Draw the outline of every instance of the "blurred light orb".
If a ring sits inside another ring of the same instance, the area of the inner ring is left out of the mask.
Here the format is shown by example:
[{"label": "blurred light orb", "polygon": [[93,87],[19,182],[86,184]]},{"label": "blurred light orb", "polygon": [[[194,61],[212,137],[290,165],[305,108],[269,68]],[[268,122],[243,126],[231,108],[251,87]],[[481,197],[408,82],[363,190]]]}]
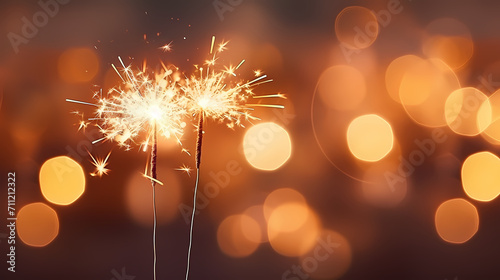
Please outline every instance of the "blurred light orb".
[{"label": "blurred light orb", "polygon": [[393,149],[394,139],[392,128],[390,124],[386,120],[379,116],[374,114],[369,114],[355,118],[349,125],[347,131],[347,141],[349,149],[354,156],[359,159],[364,161],[373,162],[381,160],[383,158]]},{"label": "blurred light orb", "polygon": [[379,26],[376,15],[367,8],[358,6],[350,6],[343,9],[337,16],[335,22],[335,33],[339,41],[344,44],[349,48],[354,49],[364,49],[373,44],[377,38],[379,33]]},{"label": "blurred light orb", "polygon": [[478,230],[479,226],[479,216],[476,207],[466,200],[459,198],[451,199],[444,202],[437,208],[435,215],[435,226],[438,234],[443,240],[450,243],[461,244],[466,242],[474,236]]},{"label": "blurred light orb", "polygon": [[99,60],[97,56],[93,50],[88,48],[74,48],[68,50],[61,54],[58,60],[58,68],[59,76],[65,81],[69,83],[79,83],[88,82],[92,80],[98,72],[99,68]]},{"label": "blurred light orb", "polygon": [[59,232],[59,221],[57,213],[49,206],[43,203],[33,203],[23,206],[19,211],[17,217],[17,233],[22,242],[29,246],[38,247],[43,247],[51,243],[57,236]]},{"label": "blurred light orb", "polygon": [[423,59],[414,55],[405,55],[397,58],[392,61],[389,65],[386,70],[385,78],[386,88],[388,92],[390,97],[396,102],[401,103],[400,98],[399,92],[402,80],[407,70],[417,63]]},{"label": "blurred light orb", "polygon": [[289,188],[282,188],[275,190],[268,195],[265,200],[263,206],[263,213],[266,221],[268,221],[273,211],[278,207],[284,204],[291,203],[299,204],[303,205],[307,205],[306,200],[303,195],[299,192],[293,189]]},{"label": "blurred light orb", "polygon": [[66,156],[59,156],[50,159],[43,163],[39,173],[40,188],[43,195],[49,202],[60,205],[69,205],[75,201],[84,193],[86,181],[83,169],[79,163],[72,159]]},{"label": "blurred light orb", "polygon": [[472,58],[473,52],[473,42],[470,37],[452,36],[432,36],[424,42],[423,53],[431,58],[438,58],[442,60],[446,63],[453,69],[459,69],[463,66]]},{"label": "blurred light orb", "polygon": [[321,75],[318,81],[317,90],[321,100],[329,108],[341,111],[347,111],[355,109],[365,99],[366,93],[366,87],[365,78],[359,70],[351,66],[345,65],[336,65],[325,70]]},{"label": "blurred light orb", "polygon": [[250,165],[259,170],[272,171],[277,169],[287,162],[291,155],[292,149],[291,139],[287,131],[280,126],[272,122],[264,122],[250,127],[245,134],[243,142],[243,148],[245,157],[250,164]]},{"label": "blurred light orb", "polygon": [[[129,214],[135,222],[142,226],[149,227],[153,225],[153,218],[152,211],[153,207],[152,200],[152,188],[151,181],[144,177],[142,173],[138,172],[130,177],[126,186],[125,199]],[[157,224],[166,224],[173,221],[180,211],[178,207],[181,202],[181,187],[176,173],[165,167],[161,166],[158,172],[160,175],[159,180],[163,182],[164,186],[156,184],[155,188],[156,194]]]},{"label": "blurred light orb", "polygon": [[260,233],[261,233],[259,224],[252,218],[246,215],[232,215],[223,220],[219,226],[217,232],[217,239],[219,247],[226,255],[237,258],[246,257],[255,252],[259,245],[261,238]]},{"label": "blurred light orb", "polygon": [[279,206],[272,211],[268,221],[268,235],[269,241],[273,249],[278,253],[285,256],[300,256],[306,253],[314,246],[320,230],[320,223],[318,218],[314,212],[306,205],[298,203],[287,203]]},{"label": "blurred light orb", "polygon": [[474,136],[479,134],[487,128],[491,122],[492,114],[492,109],[488,97],[478,89],[470,87],[457,89],[448,96],[445,105],[445,113],[446,121],[451,130],[458,134],[466,136]]},{"label": "blurred light orb", "polygon": [[[349,269],[352,262],[352,250],[349,241],[344,236],[337,232],[330,230],[322,230],[317,239],[316,245],[306,254],[300,257],[302,270],[313,278],[316,279],[340,279],[347,271]],[[286,278],[290,280],[294,278]]]},{"label": "blurred light orb", "polygon": [[488,103],[491,107],[491,121],[488,127],[483,131],[482,135],[486,140],[492,144],[496,145],[500,145],[500,90],[496,90],[489,98],[489,102]]},{"label": "blurred light orb", "polygon": [[484,151],[470,155],[463,163],[461,171],[462,184],[464,190],[470,198],[480,201],[487,202],[496,198],[500,193],[500,159],[495,155],[490,152]]},{"label": "blurred light orb", "polygon": [[471,34],[466,25],[454,18],[440,18],[428,24],[425,31],[428,35],[423,44],[423,53],[430,58],[437,58],[442,60],[454,70],[462,68],[472,57],[474,49],[474,46]]},{"label": "blurred light orb", "polygon": [[414,64],[411,68],[406,71],[402,80],[399,92],[400,99],[407,113],[415,122],[428,127],[441,127],[447,124],[445,117],[445,104],[448,97],[452,92],[460,88],[460,84],[458,79],[452,69],[441,60],[435,58],[420,61]]}]

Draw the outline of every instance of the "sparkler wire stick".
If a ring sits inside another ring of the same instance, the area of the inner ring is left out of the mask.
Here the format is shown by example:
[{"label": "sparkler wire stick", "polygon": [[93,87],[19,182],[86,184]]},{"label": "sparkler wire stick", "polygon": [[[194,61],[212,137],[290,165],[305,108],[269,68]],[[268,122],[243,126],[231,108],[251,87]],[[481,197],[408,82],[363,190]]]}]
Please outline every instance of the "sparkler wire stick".
[{"label": "sparkler wire stick", "polygon": [[197,168],[196,180],[193,199],[193,209],[191,217],[190,229],[189,240],[186,275],[185,279],[188,280],[190,267],[190,258],[191,254],[193,237],[194,219],[196,211],[196,202],[199,180],[200,169],[201,159],[201,151],[203,136],[203,124],[204,118],[202,109],[199,114],[199,119],[197,139],[196,152],[196,170]]},{"label": "sparkler wire stick", "polygon": [[156,265],[157,261],[156,244],[156,236],[157,218],[156,201],[155,184],[156,186],[157,173],[156,169],[157,163],[157,141],[156,120],[153,125],[153,140],[151,152],[151,179],[153,198],[153,262],[154,280],[156,280]]},{"label": "sparkler wire stick", "polygon": [[257,99],[286,98],[281,93],[255,96],[251,88],[273,81],[259,71],[255,71],[255,78],[249,81],[242,81],[238,82],[231,78],[238,76],[235,73],[246,60],[242,60],[235,68],[231,66],[225,66],[224,69],[220,69],[216,66],[216,62],[220,53],[225,49],[227,42],[223,42],[219,44],[218,48],[214,49],[215,39],[213,35],[210,47],[210,59],[205,61],[206,68],[195,65],[196,71],[189,77],[186,76],[185,82],[180,88],[183,93],[182,102],[186,109],[194,118],[198,113],[198,125],[197,130],[196,153],[195,157],[197,173],[193,199],[193,210],[191,218],[187,259],[186,280],[188,280],[190,268],[190,260],[192,247],[194,220],[196,212],[196,201],[199,181],[203,134],[203,126],[205,119],[210,119],[215,120],[221,123],[226,122],[228,127],[232,129],[236,126],[245,127],[242,123],[243,120],[249,121],[259,119],[253,116],[249,113],[256,107],[278,108],[283,109],[284,105],[263,104],[259,102],[251,104],[246,102],[251,98],[257,97]]}]

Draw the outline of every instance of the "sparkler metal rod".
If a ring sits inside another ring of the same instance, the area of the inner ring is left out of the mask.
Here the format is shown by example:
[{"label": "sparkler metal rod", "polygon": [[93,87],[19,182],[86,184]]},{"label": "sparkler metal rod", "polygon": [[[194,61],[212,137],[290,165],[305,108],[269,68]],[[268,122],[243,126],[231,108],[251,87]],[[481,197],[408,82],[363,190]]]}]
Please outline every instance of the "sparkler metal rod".
[{"label": "sparkler metal rod", "polygon": [[157,222],[156,203],[156,197],[155,188],[157,176],[157,137],[156,122],[154,122],[153,127],[153,140],[151,152],[151,175],[152,181],[151,179],[153,198],[153,220],[154,218],[153,225],[153,266],[154,280],[156,280],[156,265],[157,261],[156,246],[156,227]]},{"label": "sparkler metal rod", "polygon": [[196,170],[197,170],[195,186],[193,197],[193,208],[191,218],[189,238],[189,243],[187,260],[187,264],[185,280],[188,280],[189,276],[190,266],[190,261],[192,246],[193,237],[194,219],[196,212],[196,202],[199,180],[200,169],[201,159],[201,152],[203,136],[203,130],[204,114],[203,110],[200,110],[199,116],[198,131],[196,147]]},{"label": "sparkler metal rod", "polygon": [[201,152],[203,136],[203,129],[204,115],[203,111],[200,111],[199,117],[198,130],[197,140],[196,151],[196,168],[198,169],[200,168],[201,160]]}]

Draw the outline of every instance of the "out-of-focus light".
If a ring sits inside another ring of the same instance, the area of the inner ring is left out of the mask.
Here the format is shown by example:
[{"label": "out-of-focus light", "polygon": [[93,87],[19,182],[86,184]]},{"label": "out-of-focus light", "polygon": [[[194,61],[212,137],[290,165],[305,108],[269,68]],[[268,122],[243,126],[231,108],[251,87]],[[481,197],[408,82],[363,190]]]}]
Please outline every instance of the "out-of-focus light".
[{"label": "out-of-focus light", "polygon": [[88,82],[92,80],[98,72],[99,68],[99,60],[97,56],[93,50],[86,48],[73,48],[75,49],[70,49],[61,54],[58,61],[58,68],[59,76],[65,81],[71,83],[77,83]]},{"label": "out-of-focus light", "polygon": [[448,200],[440,205],[436,211],[435,216],[435,224],[437,232],[444,241],[451,243],[460,244],[466,242],[475,235],[479,227],[479,216],[476,207],[466,200],[459,198]]},{"label": "out-of-focus light", "polygon": [[233,257],[245,257],[251,255],[258,247],[261,239],[260,234],[261,233],[259,224],[252,218],[246,215],[234,215],[228,217],[222,221],[217,230],[217,239],[220,249],[227,255]]},{"label": "out-of-focus light", "polygon": [[42,166],[39,173],[40,188],[44,197],[50,202],[61,205],[68,205],[74,202],[82,195],[85,190],[85,175],[82,167],[74,160],[66,156],[59,156],[47,160]]},{"label": "out-of-focus light", "polygon": [[491,122],[487,128],[483,131],[482,136],[489,142],[496,145],[500,145],[500,90],[496,90],[489,98],[489,102],[488,102],[491,107]]},{"label": "out-of-focus light", "polygon": [[369,47],[377,39],[379,31],[379,26],[376,15],[367,8],[358,6],[350,6],[343,9],[337,16],[335,22],[335,34],[340,42],[346,44],[347,47],[353,49],[363,49]]},{"label": "out-of-focus light", "polygon": [[[128,181],[125,192],[127,205],[130,214],[134,221],[143,226],[149,227],[153,225],[153,217],[152,190],[151,181],[146,178],[140,172],[136,172]],[[180,184],[177,177],[181,173],[176,173],[168,168],[162,166],[158,173],[163,175],[159,179],[165,185],[156,184],[155,190],[156,192],[157,224],[166,224],[172,221],[180,211],[178,207],[181,202],[181,193]],[[190,215],[192,209],[182,209],[181,212],[186,220]]]},{"label": "out-of-focus light", "polygon": [[349,149],[354,156],[359,159],[364,161],[373,162],[378,161],[385,157],[393,148],[394,138],[392,128],[390,124],[386,120],[379,116],[374,114],[359,116],[349,124],[347,132],[347,141]]},{"label": "out-of-focus light", "polygon": [[491,122],[492,114],[492,109],[488,97],[476,88],[468,87],[456,90],[449,95],[445,104],[445,115],[448,126],[457,134],[468,136],[473,136],[477,135],[486,129]]},{"label": "out-of-focus light", "polygon": [[268,221],[268,235],[269,241],[273,249],[278,253],[285,256],[300,256],[308,252],[314,245],[318,236],[320,228],[320,223],[315,213],[306,205],[298,203],[287,203],[279,206],[272,211]]},{"label": "out-of-focus light", "polygon": [[480,201],[490,201],[497,197],[500,193],[500,159],[495,155],[490,152],[485,151],[483,152],[476,153],[470,156],[464,161],[461,172],[462,182],[463,188],[467,195],[473,199]]},{"label": "out-of-focus light", "polygon": [[404,55],[393,60],[389,65],[386,70],[385,80],[386,88],[388,92],[390,97],[396,102],[401,103],[399,93],[400,86],[405,73],[409,69],[414,65],[423,59],[419,57],[414,55]]},{"label": "out-of-focus light", "polygon": [[472,39],[469,29],[464,24],[457,20],[452,18],[440,18],[430,23],[426,28],[426,32],[429,37],[424,41],[423,48],[423,53],[428,57],[441,59],[453,69],[460,69],[470,60],[473,54],[474,45]]},{"label": "out-of-focus light", "polygon": [[338,279],[344,275],[350,267],[352,260],[352,250],[349,241],[344,236],[337,232],[330,230],[323,230],[318,237],[316,245],[312,250],[300,258],[301,260],[300,264],[304,272],[314,279]]},{"label": "out-of-focus light", "polygon": [[416,122],[422,125],[430,127],[438,127],[446,125],[445,112],[445,104],[448,97],[452,92],[460,88],[460,84],[455,74],[451,68],[439,59],[427,59],[416,63],[409,69],[405,73],[401,83],[399,94],[401,102],[410,117]]},{"label": "out-of-focus light", "polygon": [[22,242],[30,246],[39,247],[43,247],[49,244],[57,237],[59,230],[59,220],[56,212],[49,206],[43,203],[33,203],[26,205],[19,210],[17,217],[17,233]]},{"label": "out-of-focus light", "polygon": [[305,205],[307,204],[305,199],[303,195],[297,191],[293,189],[289,188],[281,188],[276,190],[275,190],[268,195],[265,200],[263,206],[263,213],[266,220],[268,221],[270,217],[272,212],[278,207],[284,204],[289,203],[293,203]]},{"label": "out-of-focus light", "polygon": [[453,69],[459,69],[469,61],[472,56],[473,52],[473,43],[471,38],[462,37],[458,36],[432,36],[424,42],[423,52],[429,57],[434,58],[438,58],[442,60],[446,63]]},{"label": "out-of-focus light", "polygon": [[354,67],[346,65],[336,65],[325,70],[321,75],[318,82],[318,93],[324,104],[330,108],[341,111],[353,110],[363,101],[366,95],[366,88],[365,79],[362,73]]},{"label": "out-of-focus light", "polygon": [[267,122],[258,124],[249,128],[244,136],[243,147],[245,156],[247,160],[253,167],[261,170],[272,171],[277,169],[287,162],[291,155],[292,150],[292,146],[289,134],[283,127],[271,122]]}]

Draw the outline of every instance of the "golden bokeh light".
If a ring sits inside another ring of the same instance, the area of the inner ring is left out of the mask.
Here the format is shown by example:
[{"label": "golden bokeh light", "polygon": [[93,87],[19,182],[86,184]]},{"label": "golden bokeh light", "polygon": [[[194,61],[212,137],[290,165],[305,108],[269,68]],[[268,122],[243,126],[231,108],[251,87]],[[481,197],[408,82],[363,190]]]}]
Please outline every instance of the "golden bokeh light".
[{"label": "golden bokeh light", "polygon": [[320,223],[316,214],[306,205],[299,203],[285,203],[274,209],[271,214],[268,221],[268,235],[269,241],[273,249],[278,253],[285,256],[300,256],[306,253],[314,246],[320,230]]},{"label": "golden bokeh light", "polygon": [[40,188],[43,195],[49,202],[60,205],[69,205],[75,201],[84,193],[86,181],[83,169],[76,161],[66,156],[59,156],[47,160],[42,166],[39,174]]},{"label": "golden bokeh light", "polygon": [[61,54],[58,61],[58,68],[59,76],[65,81],[71,83],[77,83],[88,82],[92,80],[99,71],[99,60],[97,56],[93,50],[86,48],[73,48],[75,49],[70,49]]},{"label": "golden bokeh light", "polygon": [[251,255],[259,246],[261,238],[261,233],[259,224],[252,218],[246,215],[232,215],[223,220],[219,226],[217,232],[217,239],[220,249],[227,255],[233,257],[245,257]]},{"label": "golden bokeh light", "polygon": [[401,102],[409,116],[416,122],[422,125],[430,127],[438,127],[446,125],[445,112],[445,104],[448,97],[452,92],[460,88],[460,84],[458,79],[452,69],[439,59],[427,59],[416,63],[409,69],[405,73],[401,83],[399,94]]},{"label": "golden bokeh light", "polygon": [[282,188],[275,190],[268,195],[265,200],[263,206],[263,213],[267,222],[270,217],[272,212],[278,207],[284,204],[288,203],[292,203],[306,205],[306,201],[303,195],[299,192],[293,189],[289,188]]},{"label": "golden bokeh light", "polygon": [[344,44],[349,48],[354,49],[363,49],[369,47],[377,39],[379,31],[379,26],[376,15],[367,8],[358,6],[350,6],[343,9],[337,16],[335,22],[335,33],[339,41]]},{"label": "golden bokeh light", "polygon": [[17,217],[17,232],[20,239],[27,245],[35,247],[43,247],[51,243],[57,236],[59,232],[59,221],[57,213],[49,206],[43,203],[33,203],[26,205],[19,210]]},{"label": "golden bokeh light", "polygon": [[442,60],[446,63],[453,69],[458,69],[465,65],[469,61],[472,56],[473,52],[473,42],[470,37],[450,36],[433,36],[429,38],[424,43],[423,50],[424,54],[431,58],[437,58]]},{"label": "golden bokeh light", "polygon": [[323,230],[318,237],[316,245],[312,250],[305,255],[301,257],[301,266],[305,273],[308,273],[313,279],[338,279],[344,275],[351,266],[352,258],[352,251],[350,243],[344,236],[337,232],[330,230]]},{"label": "golden bokeh light", "polygon": [[450,94],[445,103],[445,115],[448,126],[457,134],[468,136],[474,136],[479,134],[487,128],[491,122],[492,114],[492,109],[488,97],[478,89],[469,87],[456,90]]},{"label": "golden bokeh light", "polygon": [[365,115],[355,118],[349,125],[347,131],[347,141],[349,149],[354,156],[359,159],[364,161],[373,162],[381,160],[383,158],[393,149],[394,139],[392,128],[390,124],[386,120],[379,116],[374,114],[368,114],[370,115]]},{"label": "golden bokeh light", "polygon": [[[144,177],[142,173],[138,172],[129,178],[126,188],[125,195],[128,212],[135,222],[143,226],[148,227],[153,226],[153,219],[152,210],[153,210],[151,181]],[[157,184],[155,188],[156,192],[157,224],[166,224],[172,221],[178,215],[179,211],[178,207],[181,202],[181,188],[180,183],[177,177],[181,173],[177,173],[160,165],[158,173],[160,175],[159,179],[164,185]]]},{"label": "golden bokeh light", "polygon": [[386,88],[388,92],[390,97],[396,102],[401,103],[399,93],[401,83],[405,73],[409,69],[418,62],[422,61],[422,58],[414,55],[405,55],[397,58],[392,61],[389,65],[386,70],[385,78]]},{"label": "golden bokeh light", "polygon": [[458,244],[464,243],[471,239],[476,233],[479,227],[479,216],[476,207],[466,200],[459,198],[451,199],[444,202],[437,208],[435,215],[435,226],[438,234],[446,242]]},{"label": "golden bokeh light", "polygon": [[341,111],[346,111],[355,109],[365,98],[367,89],[366,90],[365,78],[361,72],[352,66],[344,65],[336,65],[325,70],[321,75],[318,81],[317,91],[323,103],[330,108]]},{"label": "golden bokeh light", "polygon": [[488,103],[491,107],[491,121],[489,125],[483,132],[481,135],[490,143],[496,145],[500,145],[500,90],[496,90],[489,98],[489,102]]},{"label": "golden bokeh light", "polygon": [[291,155],[292,149],[291,139],[287,131],[280,126],[272,122],[268,122],[255,125],[249,128],[245,134],[243,142],[243,146],[245,157],[250,164],[255,168],[261,170],[272,171],[277,169],[287,162]]},{"label": "golden bokeh light", "polygon": [[462,166],[461,175],[463,188],[467,195],[473,199],[486,202],[495,199],[500,193],[500,159],[495,155],[490,152],[484,151],[469,156],[464,162]]}]

